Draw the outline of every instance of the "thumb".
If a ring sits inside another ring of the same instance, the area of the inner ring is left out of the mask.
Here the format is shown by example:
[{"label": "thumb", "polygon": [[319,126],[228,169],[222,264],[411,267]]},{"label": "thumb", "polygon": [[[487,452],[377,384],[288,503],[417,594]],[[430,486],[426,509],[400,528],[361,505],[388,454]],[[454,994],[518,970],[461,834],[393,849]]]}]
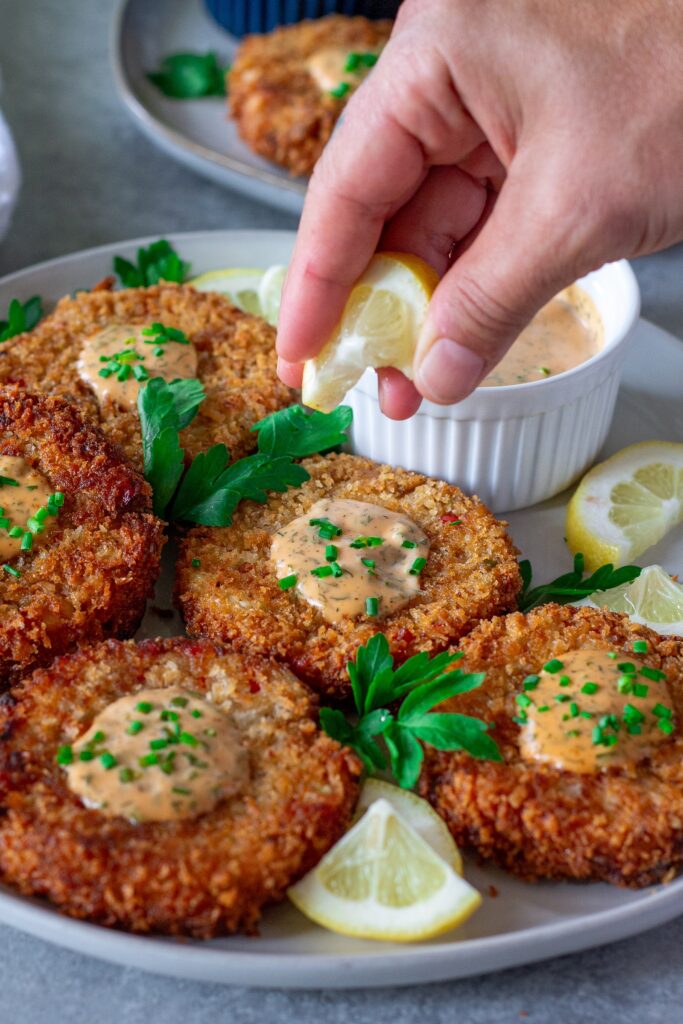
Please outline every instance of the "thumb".
[{"label": "thumb", "polygon": [[567,219],[551,211],[552,202],[508,178],[488,219],[471,245],[441,280],[432,298],[415,357],[415,385],[424,398],[440,404],[450,404],[460,401],[473,391],[503,356],[520,332],[542,305],[576,278],[576,261],[571,253],[576,241],[566,227]]}]

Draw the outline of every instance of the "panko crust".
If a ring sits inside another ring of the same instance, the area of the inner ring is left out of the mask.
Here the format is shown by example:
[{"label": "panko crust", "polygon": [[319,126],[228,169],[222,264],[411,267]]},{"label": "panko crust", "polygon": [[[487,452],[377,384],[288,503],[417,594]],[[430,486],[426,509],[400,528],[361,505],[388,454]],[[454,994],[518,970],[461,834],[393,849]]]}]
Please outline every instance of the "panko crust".
[{"label": "panko crust", "polygon": [[[515,549],[504,528],[478,499],[465,496],[458,488],[406,470],[378,464],[366,458],[343,454],[313,457],[302,461],[312,479],[283,495],[271,495],[266,506],[243,501],[230,528],[193,528],[184,540],[177,568],[176,597],[190,633],[229,643],[241,650],[267,653],[290,666],[297,675],[325,695],[340,699],[350,694],[346,665],[358,648],[379,630],[385,633],[397,663],[424,649],[435,654],[469,631],[479,620],[514,608],[520,585]],[[377,621],[355,618],[332,625],[295,590],[281,591],[270,553],[272,535],[323,497],[354,499],[372,503],[409,516],[426,533],[431,545],[427,565],[421,576],[422,592],[403,608]],[[461,520],[458,526],[441,518]]]},{"label": "panko crust", "polygon": [[[46,896],[69,915],[138,932],[153,932],[206,938],[240,930],[255,932],[262,907],[283,898],[288,886],[316,864],[347,827],[357,797],[359,766],[356,757],[323,734],[316,725],[316,698],[286,669],[258,658],[222,651],[210,643],[174,638],[139,643],[110,641],[57,660],[49,670],[39,670],[0,700],[0,876],[25,894]],[[133,825],[124,818],[109,818],[86,806],[67,788],[65,772],[54,762],[59,744],[73,742],[108,703],[146,686],[190,688],[205,693],[229,711],[248,753],[251,777],[246,790],[198,818]]]},{"label": "panko crust", "polygon": [[380,47],[388,40],[392,27],[390,19],[373,21],[359,17],[331,16],[279,28],[268,34],[248,36],[238,49],[229,76],[229,108],[242,138],[256,153],[287,168],[294,175],[310,175],[346,104],[344,100],[323,93],[306,68],[306,61],[318,50],[333,46],[348,46],[349,51]]},{"label": "panko crust", "polygon": [[0,582],[0,686],[16,680],[20,675],[85,642],[132,635],[139,625],[159,571],[164,535],[162,522],[151,514],[151,489],[96,428],[83,423],[77,411],[63,400],[27,393],[15,387],[0,387],[0,455],[22,457],[49,480],[54,490],[64,491],[65,503],[44,541],[11,562],[22,573],[18,579],[3,573]]},{"label": "panko crust", "polygon": [[121,446],[134,468],[142,469],[141,436],[137,411],[125,410],[112,403],[101,406],[91,388],[80,378],[76,365],[84,339],[106,326],[118,323],[148,326],[154,321],[183,330],[197,349],[199,377],[207,394],[194,421],[182,432],[181,439],[189,458],[219,441],[225,444],[233,458],[238,458],[256,449],[256,436],[249,429],[263,417],[295,401],[295,393],[276,378],[275,330],[260,318],[241,312],[220,294],[195,291],[191,286],[166,283],[147,288],[112,291],[110,280],[93,290],[62,299],[53,311],[31,332],[16,336],[0,348],[0,382],[15,382],[38,392],[57,395],[75,403],[86,420],[99,426],[111,441]]},{"label": "panko crust", "polygon": [[504,756],[504,763],[479,761],[462,754],[427,749],[419,789],[447,823],[457,843],[474,847],[480,854],[526,880],[555,879],[599,880],[635,888],[670,879],[683,860],[683,740],[679,731],[650,758],[626,769],[614,767],[589,776],[522,761],[519,750],[519,727],[511,720],[517,711],[514,699],[526,675],[537,671],[547,661],[577,649],[607,649],[633,656],[633,641],[646,639],[649,653],[637,656],[649,665],[668,673],[673,708],[679,724],[683,721],[683,643],[677,638],[663,637],[621,615],[585,608],[562,607],[550,604],[526,614],[516,613],[481,624],[459,645],[465,656],[457,665],[467,671],[487,671],[487,678],[480,688],[446,702],[441,709],[475,715],[495,724],[492,733]]}]

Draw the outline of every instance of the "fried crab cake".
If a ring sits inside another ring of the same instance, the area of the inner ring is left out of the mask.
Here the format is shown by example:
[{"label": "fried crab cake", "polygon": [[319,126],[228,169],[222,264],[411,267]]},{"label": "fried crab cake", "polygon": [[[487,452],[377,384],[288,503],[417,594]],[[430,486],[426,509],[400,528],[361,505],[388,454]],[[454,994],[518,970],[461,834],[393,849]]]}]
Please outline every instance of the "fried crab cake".
[{"label": "fried crab cake", "polygon": [[0,716],[0,877],[26,894],[46,896],[65,913],[131,931],[207,937],[238,931],[254,932],[264,906],[282,899],[288,886],[315,865],[346,829],[357,797],[359,770],[358,759],[318,729],[315,698],[286,668],[263,659],[220,650],[211,643],[175,638],[139,643],[110,641],[57,660],[50,669],[39,670],[3,698]]},{"label": "fried crab cake", "polygon": [[310,175],[350,95],[370,69],[371,63],[389,38],[392,21],[371,21],[363,17],[331,16],[279,28],[269,34],[248,36],[238,50],[229,75],[229,107],[242,138],[258,154],[285,167],[294,175]]},{"label": "fried crab cake", "polygon": [[160,554],[164,542],[163,523],[151,514],[151,489],[96,428],[83,423],[76,410],[63,400],[26,393],[15,387],[0,388],[0,589],[0,684],[6,684],[37,665],[43,665],[82,642],[97,641],[110,636],[128,637],[137,629],[159,570]]},{"label": "fried crab cake", "polygon": [[394,658],[399,662],[420,651],[439,652],[473,628],[478,620],[514,608],[520,582],[515,550],[505,530],[480,501],[443,482],[348,454],[312,457],[302,462],[312,479],[283,495],[271,495],[266,506],[244,501],[229,528],[193,528],[184,540],[178,565],[176,596],[190,633],[229,643],[242,650],[271,654],[317,690],[334,698],[345,698],[351,692],[345,667],[359,646],[380,630],[386,634]]},{"label": "fried crab cake", "polygon": [[[219,441],[224,443],[235,460],[256,448],[256,435],[249,429],[266,415],[292,403],[296,395],[276,377],[275,330],[260,318],[241,312],[219,294],[199,292],[190,287],[166,283],[148,288],[113,291],[108,285],[61,300],[53,312],[32,331],[15,337],[0,348],[0,382],[14,381],[39,392],[60,395],[76,404],[87,421],[99,425],[110,440],[120,445],[135,468],[142,466],[141,438],[136,402],[140,383],[132,372],[173,379],[177,377],[199,377],[207,394],[195,419],[180,437],[189,457]],[[101,377],[100,371],[107,373],[106,356],[128,351],[144,356],[144,361],[132,361],[127,379],[119,382],[117,371]],[[170,339],[165,343],[154,343],[155,334],[142,334],[154,323],[184,332],[190,345]]]},{"label": "fried crab cake", "polygon": [[525,615],[517,613],[480,624],[459,646],[466,656],[456,664],[467,671],[488,673],[482,687],[444,703],[443,709],[474,715],[494,724],[492,732],[504,757],[502,763],[476,760],[463,754],[426,749],[420,791],[442,816],[458,843],[474,847],[480,854],[526,880],[553,879],[599,880],[635,888],[670,879],[683,859],[683,740],[679,732],[683,715],[683,645],[679,639],[663,637],[623,616],[592,609],[546,605]]}]

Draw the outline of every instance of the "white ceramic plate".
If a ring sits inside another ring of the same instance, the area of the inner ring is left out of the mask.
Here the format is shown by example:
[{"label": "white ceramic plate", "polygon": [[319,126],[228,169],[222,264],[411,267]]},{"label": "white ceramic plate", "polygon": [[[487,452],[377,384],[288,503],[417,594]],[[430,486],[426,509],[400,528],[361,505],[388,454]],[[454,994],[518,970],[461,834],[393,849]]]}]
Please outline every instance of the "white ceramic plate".
[{"label": "white ceramic plate", "polygon": [[305,179],[292,177],[284,170],[254,154],[239,138],[234,122],[228,120],[225,100],[221,97],[196,100],[174,100],[165,97],[146,77],[147,72],[157,69],[162,58],[171,53],[187,51],[202,52],[214,50],[223,64],[231,64],[236,42],[209,17],[200,0],[119,0],[112,27],[111,56],[116,86],[123,101],[141,129],[161,148],[199,173],[253,198],[295,213],[300,212],[306,187]]},{"label": "white ceramic plate", "polygon": [[[471,861],[466,866],[467,877],[484,893],[484,905],[461,929],[444,938],[417,945],[379,944],[348,939],[320,930],[287,904],[266,911],[260,939],[238,937],[201,943],[131,935],[68,919],[42,902],[0,890],[0,920],[68,948],[115,962],[174,976],[252,986],[349,988],[358,986],[401,985],[474,975],[555,956],[631,936],[683,913],[683,879],[641,891],[626,891],[604,885],[547,884],[529,885]],[[683,440],[683,408],[680,401],[680,382],[683,371],[683,343],[642,321],[617,406],[617,416],[607,444],[609,452],[636,440],[655,439]],[[113,254],[131,256],[146,240],[103,247],[45,263],[0,279],[0,312],[14,295],[24,300],[37,292],[52,301],[78,287],[88,286],[110,272]],[[183,258],[191,260],[194,273],[227,266],[263,266],[288,260],[294,236],[286,232],[207,232],[169,236]],[[551,578],[570,564],[562,542],[564,497],[510,516],[511,535],[537,570],[539,581]],[[683,570],[683,533],[678,529],[648,554],[647,561],[658,562],[674,572]],[[148,635],[169,634],[180,629],[177,620],[162,619],[150,611],[143,628]],[[154,600],[156,605],[170,608],[171,558]]]}]

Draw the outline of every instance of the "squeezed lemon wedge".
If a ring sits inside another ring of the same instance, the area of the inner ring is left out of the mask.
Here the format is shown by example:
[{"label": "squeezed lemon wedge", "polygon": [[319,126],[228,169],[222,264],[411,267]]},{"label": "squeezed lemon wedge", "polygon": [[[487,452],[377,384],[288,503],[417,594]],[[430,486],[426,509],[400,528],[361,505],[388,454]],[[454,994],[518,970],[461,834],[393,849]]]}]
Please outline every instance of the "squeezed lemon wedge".
[{"label": "squeezed lemon wedge", "polygon": [[576,605],[600,608],[628,615],[634,621],[648,626],[661,634],[670,635],[683,635],[683,586],[672,579],[670,575],[659,565],[652,565],[644,568],[639,577],[631,582],[605,591],[596,592]]},{"label": "squeezed lemon wedge", "polygon": [[593,468],[585,475],[568,505],[566,524],[567,542],[573,553],[584,553],[586,568],[591,571],[608,562],[620,566],[630,562],[664,537],[666,533],[683,519],[683,444],[653,441],[631,445]]},{"label": "squeezed lemon wedge", "polygon": [[257,268],[229,268],[214,270],[200,275],[187,282],[194,288],[201,291],[214,291],[224,295],[236,306],[243,311],[260,316],[272,325],[277,325],[282,290],[287,267],[278,264],[270,267],[265,270]]},{"label": "squeezed lemon wedge", "polygon": [[329,412],[339,404],[367,368],[396,367],[412,380],[415,350],[420,331],[426,317],[428,305],[439,279],[432,267],[420,258],[409,254],[386,252],[376,254],[352,290],[337,327],[319,354],[304,364],[302,397],[305,404],[321,411]]},{"label": "squeezed lemon wedge", "polygon": [[463,923],[481,904],[481,895],[460,876],[451,864],[439,855],[397,811],[388,800],[382,797],[374,802],[350,830],[302,880],[288,890],[289,899],[310,919],[334,932],[367,939],[400,942],[423,940],[452,929]]}]

